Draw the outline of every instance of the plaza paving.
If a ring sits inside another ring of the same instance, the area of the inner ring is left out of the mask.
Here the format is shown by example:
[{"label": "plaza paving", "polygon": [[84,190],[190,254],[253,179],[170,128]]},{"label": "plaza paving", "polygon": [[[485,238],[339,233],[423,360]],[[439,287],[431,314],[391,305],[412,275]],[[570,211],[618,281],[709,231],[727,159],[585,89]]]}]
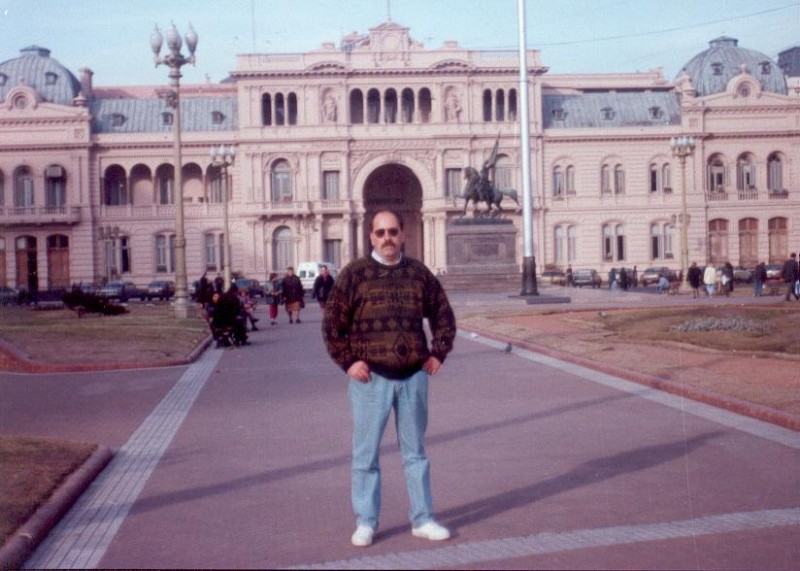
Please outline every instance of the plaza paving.
[{"label": "plaza paving", "polygon": [[[344,375],[328,360],[321,341],[319,308],[308,306],[300,326],[285,323],[253,333],[251,346],[233,350],[210,350],[190,366],[101,373],[21,375],[0,373],[0,432],[98,442],[115,450],[115,457],[27,562],[26,567],[245,568],[602,568],[797,569],[800,552],[800,433],[526,350],[504,351],[505,344],[462,331],[441,373],[432,379],[428,448],[437,517],[455,532],[450,542],[433,543],[411,537],[400,458],[391,426],[387,431],[382,458],[384,483],[381,526],[372,547],[358,550],[348,543],[354,524],[349,498],[350,419]],[[462,308],[525,303],[505,296],[451,296]],[[607,291],[577,294],[575,304],[616,303]],[[635,293],[642,304],[650,294]]]}]

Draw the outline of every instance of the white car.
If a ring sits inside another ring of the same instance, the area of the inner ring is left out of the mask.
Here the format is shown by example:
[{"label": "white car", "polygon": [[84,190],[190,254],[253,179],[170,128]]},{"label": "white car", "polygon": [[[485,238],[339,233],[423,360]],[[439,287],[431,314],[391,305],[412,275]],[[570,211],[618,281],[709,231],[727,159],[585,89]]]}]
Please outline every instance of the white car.
[{"label": "white car", "polygon": [[307,293],[313,290],[314,281],[319,274],[322,266],[327,266],[330,275],[336,278],[338,271],[334,264],[327,262],[303,262],[303,263],[298,264],[296,274],[300,279],[304,289]]}]

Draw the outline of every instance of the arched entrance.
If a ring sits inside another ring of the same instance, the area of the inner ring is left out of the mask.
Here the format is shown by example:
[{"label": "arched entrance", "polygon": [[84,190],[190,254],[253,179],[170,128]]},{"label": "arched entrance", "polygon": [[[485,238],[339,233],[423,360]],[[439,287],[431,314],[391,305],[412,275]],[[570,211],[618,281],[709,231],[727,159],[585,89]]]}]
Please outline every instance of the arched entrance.
[{"label": "arched entrance", "polygon": [[422,186],[419,180],[410,168],[397,164],[389,164],[380,167],[370,174],[365,182],[363,191],[365,214],[365,221],[363,231],[365,248],[370,251],[369,226],[373,213],[384,208],[395,210],[403,216],[406,239],[404,252],[411,257],[423,261],[423,230],[421,213],[422,203]]}]

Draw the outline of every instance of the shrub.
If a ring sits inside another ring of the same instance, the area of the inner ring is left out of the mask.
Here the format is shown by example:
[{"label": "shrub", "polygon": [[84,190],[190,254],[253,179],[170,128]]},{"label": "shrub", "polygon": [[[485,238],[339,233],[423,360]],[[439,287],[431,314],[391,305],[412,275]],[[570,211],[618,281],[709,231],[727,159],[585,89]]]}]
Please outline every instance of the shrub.
[{"label": "shrub", "polygon": [[91,293],[87,293],[78,288],[74,288],[62,295],[62,300],[66,306],[73,310],[78,311],[79,315],[82,313],[97,313],[103,315],[118,315],[128,313],[128,309],[121,305],[112,303],[106,298]]}]

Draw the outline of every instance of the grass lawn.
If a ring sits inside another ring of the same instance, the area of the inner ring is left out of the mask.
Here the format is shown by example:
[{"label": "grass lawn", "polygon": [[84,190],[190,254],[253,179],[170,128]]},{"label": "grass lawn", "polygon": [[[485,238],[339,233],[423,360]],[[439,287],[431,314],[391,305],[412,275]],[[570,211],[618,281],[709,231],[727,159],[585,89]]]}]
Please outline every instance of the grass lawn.
[{"label": "grass lawn", "polygon": [[30,517],[43,502],[49,498],[56,488],[96,450],[97,445],[17,436],[0,436],[0,517],[0,543],[4,542],[12,533]]}]

